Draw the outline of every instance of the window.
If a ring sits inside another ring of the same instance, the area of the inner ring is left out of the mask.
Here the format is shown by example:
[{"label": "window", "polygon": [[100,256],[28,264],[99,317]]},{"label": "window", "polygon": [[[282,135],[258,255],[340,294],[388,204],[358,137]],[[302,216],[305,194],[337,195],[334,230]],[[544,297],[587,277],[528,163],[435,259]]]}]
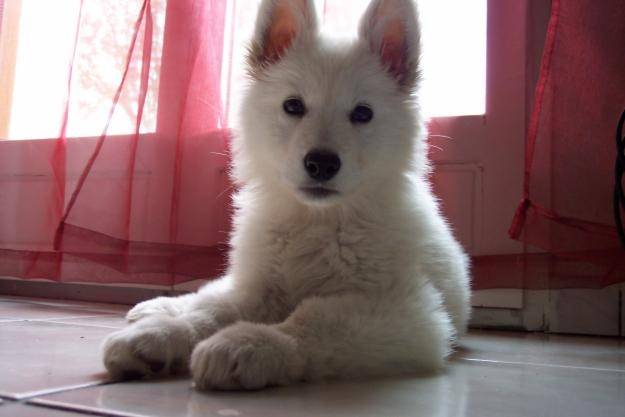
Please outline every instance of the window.
[{"label": "window", "polygon": [[[418,0],[422,21],[422,63],[424,78],[421,96],[428,117],[471,115],[480,115],[485,113],[487,0]],[[245,62],[246,47],[252,34],[259,0],[240,0],[230,2],[230,38],[226,37],[226,45],[231,45],[231,61],[226,63],[223,91],[230,91],[227,109],[229,114],[234,114],[240,105],[241,92],[246,83]],[[358,22],[369,2],[362,0],[314,0],[317,10],[323,34],[339,38],[351,38],[356,37]]]},{"label": "window", "polygon": [[[67,94],[68,74],[73,52],[79,13],[81,22],[79,40],[76,47],[69,112],[68,137],[99,136],[103,131],[112,101],[120,81],[136,20],[143,2],[139,0],[120,1],[116,0],[83,1],[75,0],[66,0],[61,7],[56,1],[42,0],[11,0],[4,3],[2,34],[0,38],[0,68],[3,75],[0,79],[0,139],[21,139],[50,138],[58,136]],[[162,48],[166,0],[152,0],[153,28],[152,57],[150,62],[149,85],[140,132],[145,133],[155,131],[161,54]],[[139,59],[133,59],[126,80],[126,85],[108,130],[108,134],[126,134],[134,132],[141,67]],[[142,41],[139,37],[134,55],[140,58]]]},{"label": "window", "polygon": [[[120,1],[116,0],[83,1],[75,0],[66,0],[61,8],[54,0],[12,0],[4,3],[0,57],[0,139],[23,139],[52,138],[58,136],[68,89],[68,71],[74,51],[78,14],[81,20],[79,41],[76,46],[67,131],[67,137],[99,136],[102,132],[110,110],[110,105],[120,81],[135,22],[143,0]],[[421,96],[427,116],[481,115],[485,112],[486,24],[486,0],[418,0],[422,16],[424,81]],[[222,76],[223,101],[228,115],[232,115],[238,109],[243,88],[246,84],[245,67],[245,50],[253,29],[259,0],[229,0],[224,57]],[[140,131],[147,134],[156,130],[159,82],[166,6],[167,0],[152,0],[153,28],[152,56],[150,61],[149,86]],[[324,34],[342,38],[355,36],[358,22],[369,1],[361,0],[314,0]],[[139,36],[123,92],[108,129],[108,134],[128,134],[134,132],[141,65],[142,30]]]}]

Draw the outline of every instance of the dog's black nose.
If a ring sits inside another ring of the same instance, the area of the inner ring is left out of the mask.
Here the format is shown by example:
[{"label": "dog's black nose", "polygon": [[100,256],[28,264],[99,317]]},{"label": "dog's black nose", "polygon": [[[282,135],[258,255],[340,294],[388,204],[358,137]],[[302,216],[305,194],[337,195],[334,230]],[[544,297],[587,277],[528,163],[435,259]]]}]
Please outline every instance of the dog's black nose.
[{"label": "dog's black nose", "polygon": [[329,180],[335,176],[338,172],[340,170],[341,164],[340,158],[333,152],[325,150],[311,150],[304,158],[303,163],[308,175],[314,180],[323,182]]}]

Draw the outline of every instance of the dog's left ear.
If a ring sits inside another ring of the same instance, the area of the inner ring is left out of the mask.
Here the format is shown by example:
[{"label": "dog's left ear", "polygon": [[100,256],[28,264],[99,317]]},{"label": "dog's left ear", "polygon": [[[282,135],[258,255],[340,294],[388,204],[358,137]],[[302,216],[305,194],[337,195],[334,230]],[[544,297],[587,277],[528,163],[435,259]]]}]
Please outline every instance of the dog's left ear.
[{"label": "dog's left ear", "polygon": [[260,6],[256,22],[255,33],[249,50],[248,63],[253,74],[270,64],[277,63],[295,43],[303,38],[314,36],[317,32],[317,21],[313,0],[263,0]]},{"label": "dog's left ear", "polygon": [[408,90],[414,88],[419,78],[420,30],[417,10],[415,0],[372,0],[360,23],[359,32],[360,38],[364,40],[372,52],[378,56],[383,66],[402,88]]}]

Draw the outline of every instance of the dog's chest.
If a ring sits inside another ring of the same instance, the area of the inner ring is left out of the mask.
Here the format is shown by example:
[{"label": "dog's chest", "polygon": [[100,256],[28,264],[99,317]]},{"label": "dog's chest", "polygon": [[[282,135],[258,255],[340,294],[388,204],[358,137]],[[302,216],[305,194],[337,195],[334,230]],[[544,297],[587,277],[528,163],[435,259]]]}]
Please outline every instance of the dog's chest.
[{"label": "dog's chest", "polygon": [[273,265],[274,273],[281,281],[284,289],[296,300],[313,295],[327,295],[347,290],[362,289],[370,289],[378,283],[378,277],[389,274],[392,263],[392,251],[389,247],[388,240],[383,231],[373,229],[354,222],[350,223],[318,224],[313,223],[287,227],[278,227],[273,231],[275,238],[274,254],[276,261]]}]

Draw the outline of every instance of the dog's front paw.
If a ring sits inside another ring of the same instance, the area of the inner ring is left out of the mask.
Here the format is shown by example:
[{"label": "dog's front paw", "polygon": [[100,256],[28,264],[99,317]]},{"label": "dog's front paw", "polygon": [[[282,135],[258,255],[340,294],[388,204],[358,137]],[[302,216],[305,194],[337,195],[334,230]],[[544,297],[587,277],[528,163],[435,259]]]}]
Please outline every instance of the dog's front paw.
[{"label": "dog's front paw", "polygon": [[113,379],[135,379],[145,376],[166,375],[187,372],[189,359],[193,345],[192,341],[194,337],[192,327],[187,323],[179,319],[166,316],[153,316],[148,317],[110,335],[106,338],[103,344],[103,360],[106,368]]},{"label": "dog's front paw", "polygon": [[174,317],[181,314],[180,303],[178,299],[173,297],[166,297],[162,296],[139,303],[129,310],[125,318],[130,322],[134,322],[146,317],[154,315],[163,314]]},{"label": "dog's front paw", "polygon": [[240,322],[227,328],[198,344],[194,350],[192,355],[190,368],[196,388],[201,389],[258,389],[271,385],[284,385],[302,378],[304,366],[304,361],[298,353],[295,339],[270,326]]}]

